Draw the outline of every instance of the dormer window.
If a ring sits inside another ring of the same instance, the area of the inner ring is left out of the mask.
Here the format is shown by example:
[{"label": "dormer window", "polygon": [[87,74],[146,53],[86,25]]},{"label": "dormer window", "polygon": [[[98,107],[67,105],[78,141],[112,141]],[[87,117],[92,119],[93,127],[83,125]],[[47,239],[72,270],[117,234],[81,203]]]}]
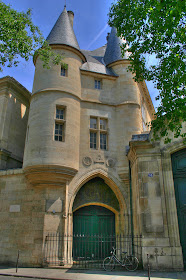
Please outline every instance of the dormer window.
[{"label": "dormer window", "polygon": [[101,80],[95,79],[95,89],[101,89]]}]

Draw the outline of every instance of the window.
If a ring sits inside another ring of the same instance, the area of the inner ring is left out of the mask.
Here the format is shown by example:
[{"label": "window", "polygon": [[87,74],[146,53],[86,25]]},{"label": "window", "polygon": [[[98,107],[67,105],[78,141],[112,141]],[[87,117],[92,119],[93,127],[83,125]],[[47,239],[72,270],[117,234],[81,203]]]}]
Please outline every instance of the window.
[{"label": "window", "polygon": [[90,133],[90,148],[96,149],[97,145],[97,133],[91,132]]},{"label": "window", "polygon": [[62,109],[56,108],[56,119],[64,120],[64,109]]},{"label": "window", "polygon": [[66,69],[61,67],[61,76],[67,76]]},{"label": "window", "polygon": [[55,127],[54,140],[56,141],[60,141],[60,142],[64,141],[65,131],[65,108],[59,107],[57,105],[56,109],[55,122]]},{"label": "window", "polygon": [[107,149],[107,134],[103,133],[100,133],[100,149],[105,150]]},{"label": "window", "polygon": [[95,89],[101,89],[101,80],[95,80]]},{"label": "window", "polygon": [[67,64],[63,64],[62,66],[61,64],[61,76],[67,77],[68,65]]},{"label": "window", "polygon": [[55,123],[55,140],[58,141],[63,141],[63,125],[58,123]]},{"label": "window", "polygon": [[100,119],[100,130],[107,130],[107,120],[105,119]]},{"label": "window", "polygon": [[96,117],[90,117],[90,148],[92,149],[96,149],[107,150],[108,146],[108,127],[108,120],[104,118]]},{"label": "window", "polygon": [[91,117],[90,120],[90,128],[97,129],[97,118],[95,118]]}]

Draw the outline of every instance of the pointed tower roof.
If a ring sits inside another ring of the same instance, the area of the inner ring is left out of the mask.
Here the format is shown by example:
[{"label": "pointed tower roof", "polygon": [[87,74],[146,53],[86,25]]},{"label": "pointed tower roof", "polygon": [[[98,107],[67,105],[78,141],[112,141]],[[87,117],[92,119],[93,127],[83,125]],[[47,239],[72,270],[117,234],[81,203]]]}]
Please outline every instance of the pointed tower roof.
[{"label": "pointed tower roof", "polygon": [[50,33],[47,38],[47,40],[49,43],[50,44],[62,44],[66,45],[71,46],[79,50],[79,46],[72,26],[65,6],[63,11],[56,22]]},{"label": "pointed tower roof", "polygon": [[107,47],[105,52],[104,59],[106,65],[108,65],[116,61],[124,59],[127,59],[127,55],[124,56],[126,57],[122,57],[121,52],[120,44],[121,45],[122,45],[124,41],[121,38],[117,37],[117,31],[115,27],[112,27],[110,35],[108,39]]}]

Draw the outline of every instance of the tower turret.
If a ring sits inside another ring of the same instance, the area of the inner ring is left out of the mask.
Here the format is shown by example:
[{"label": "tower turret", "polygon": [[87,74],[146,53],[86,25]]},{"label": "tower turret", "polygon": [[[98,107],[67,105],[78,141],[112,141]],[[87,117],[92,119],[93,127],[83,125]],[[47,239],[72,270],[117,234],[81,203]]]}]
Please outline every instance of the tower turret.
[{"label": "tower turret", "polygon": [[[67,12],[66,7],[64,7],[64,9],[55,24],[48,36],[47,39],[50,45],[57,44],[57,45],[61,44],[70,46],[75,48],[79,50],[79,45],[75,36],[73,28],[71,15],[73,14],[74,16],[73,12]],[[70,14],[70,18],[69,16]]]},{"label": "tower turret", "polygon": [[121,169],[124,165],[128,166],[128,162],[122,162],[122,152],[123,146],[127,145],[127,144],[131,137],[131,134],[136,134],[141,133],[142,128],[141,121],[140,93],[138,84],[134,81],[132,73],[128,69],[130,62],[128,59],[128,52],[126,51],[123,58],[121,51],[121,46],[125,41],[121,38],[117,37],[117,31],[115,27],[112,27],[110,35],[108,37],[107,45],[104,57],[104,61],[107,67],[112,69],[118,77],[115,84],[115,92],[114,96],[116,101],[119,105],[116,111],[116,118],[120,127],[120,130],[117,138],[118,144],[118,148],[117,150],[118,154],[118,158],[121,163]]},{"label": "tower turret", "polygon": [[122,57],[121,50],[121,46],[124,42],[124,40],[119,37],[117,37],[117,31],[115,27],[112,27],[111,32],[108,37],[108,41],[107,46],[104,57],[105,64],[108,65],[116,61],[117,61],[129,58],[128,57],[126,52],[125,55],[126,56]]},{"label": "tower turret", "polygon": [[80,127],[80,104],[81,88],[80,69],[82,62],[86,60],[83,54],[80,52],[78,43],[67,11],[65,7],[51,31],[47,39],[54,52],[63,55],[64,58],[61,65],[55,65],[51,64],[50,70],[44,68],[41,60],[37,57],[35,63],[35,72],[32,96],[31,100],[27,136],[24,159],[24,167],[28,178],[32,184],[60,184],[72,178],[78,170],[79,166],[79,149]]}]

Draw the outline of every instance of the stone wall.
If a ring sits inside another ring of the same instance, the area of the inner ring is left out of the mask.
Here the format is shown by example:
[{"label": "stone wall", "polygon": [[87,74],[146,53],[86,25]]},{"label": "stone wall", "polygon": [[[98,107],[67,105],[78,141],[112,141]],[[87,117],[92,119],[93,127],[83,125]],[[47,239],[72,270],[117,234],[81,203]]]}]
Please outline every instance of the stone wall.
[{"label": "stone wall", "polygon": [[39,186],[33,187],[31,185],[27,184],[24,173],[22,169],[16,169],[18,170],[0,171],[0,225],[1,223],[0,232],[0,264],[6,264],[15,265],[18,251],[20,249],[20,257],[19,262],[20,266],[41,266],[43,262],[43,244],[44,236],[49,232],[62,232],[64,226],[63,224],[64,220],[63,217],[65,210],[65,187],[43,187]]},{"label": "stone wall", "polygon": [[[128,157],[131,163],[132,175],[133,206],[134,226],[134,231],[142,235],[142,258],[144,267],[147,267],[147,254],[150,254],[150,264],[152,269],[157,270],[171,270],[183,270],[183,260],[181,247],[179,242],[171,242],[172,235],[169,229],[170,226],[168,218],[170,214],[170,208],[168,208],[167,196],[170,191],[165,183],[164,176],[166,176],[164,172],[165,168],[162,161],[162,152],[159,143],[153,143],[148,140],[148,135],[141,136],[136,135],[130,143],[130,150],[128,154]],[[171,210],[171,213],[175,216],[177,213],[175,205]],[[175,240],[179,240],[179,236],[174,231],[173,235]],[[176,220],[174,220],[174,227],[178,228],[178,224]]]},{"label": "stone wall", "polygon": [[14,79],[10,77],[5,77],[0,80],[0,168],[1,170],[13,168],[18,168],[22,167],[24,150],[26,133],[27,127],[28,116],[29,106],[30,93]]}]

